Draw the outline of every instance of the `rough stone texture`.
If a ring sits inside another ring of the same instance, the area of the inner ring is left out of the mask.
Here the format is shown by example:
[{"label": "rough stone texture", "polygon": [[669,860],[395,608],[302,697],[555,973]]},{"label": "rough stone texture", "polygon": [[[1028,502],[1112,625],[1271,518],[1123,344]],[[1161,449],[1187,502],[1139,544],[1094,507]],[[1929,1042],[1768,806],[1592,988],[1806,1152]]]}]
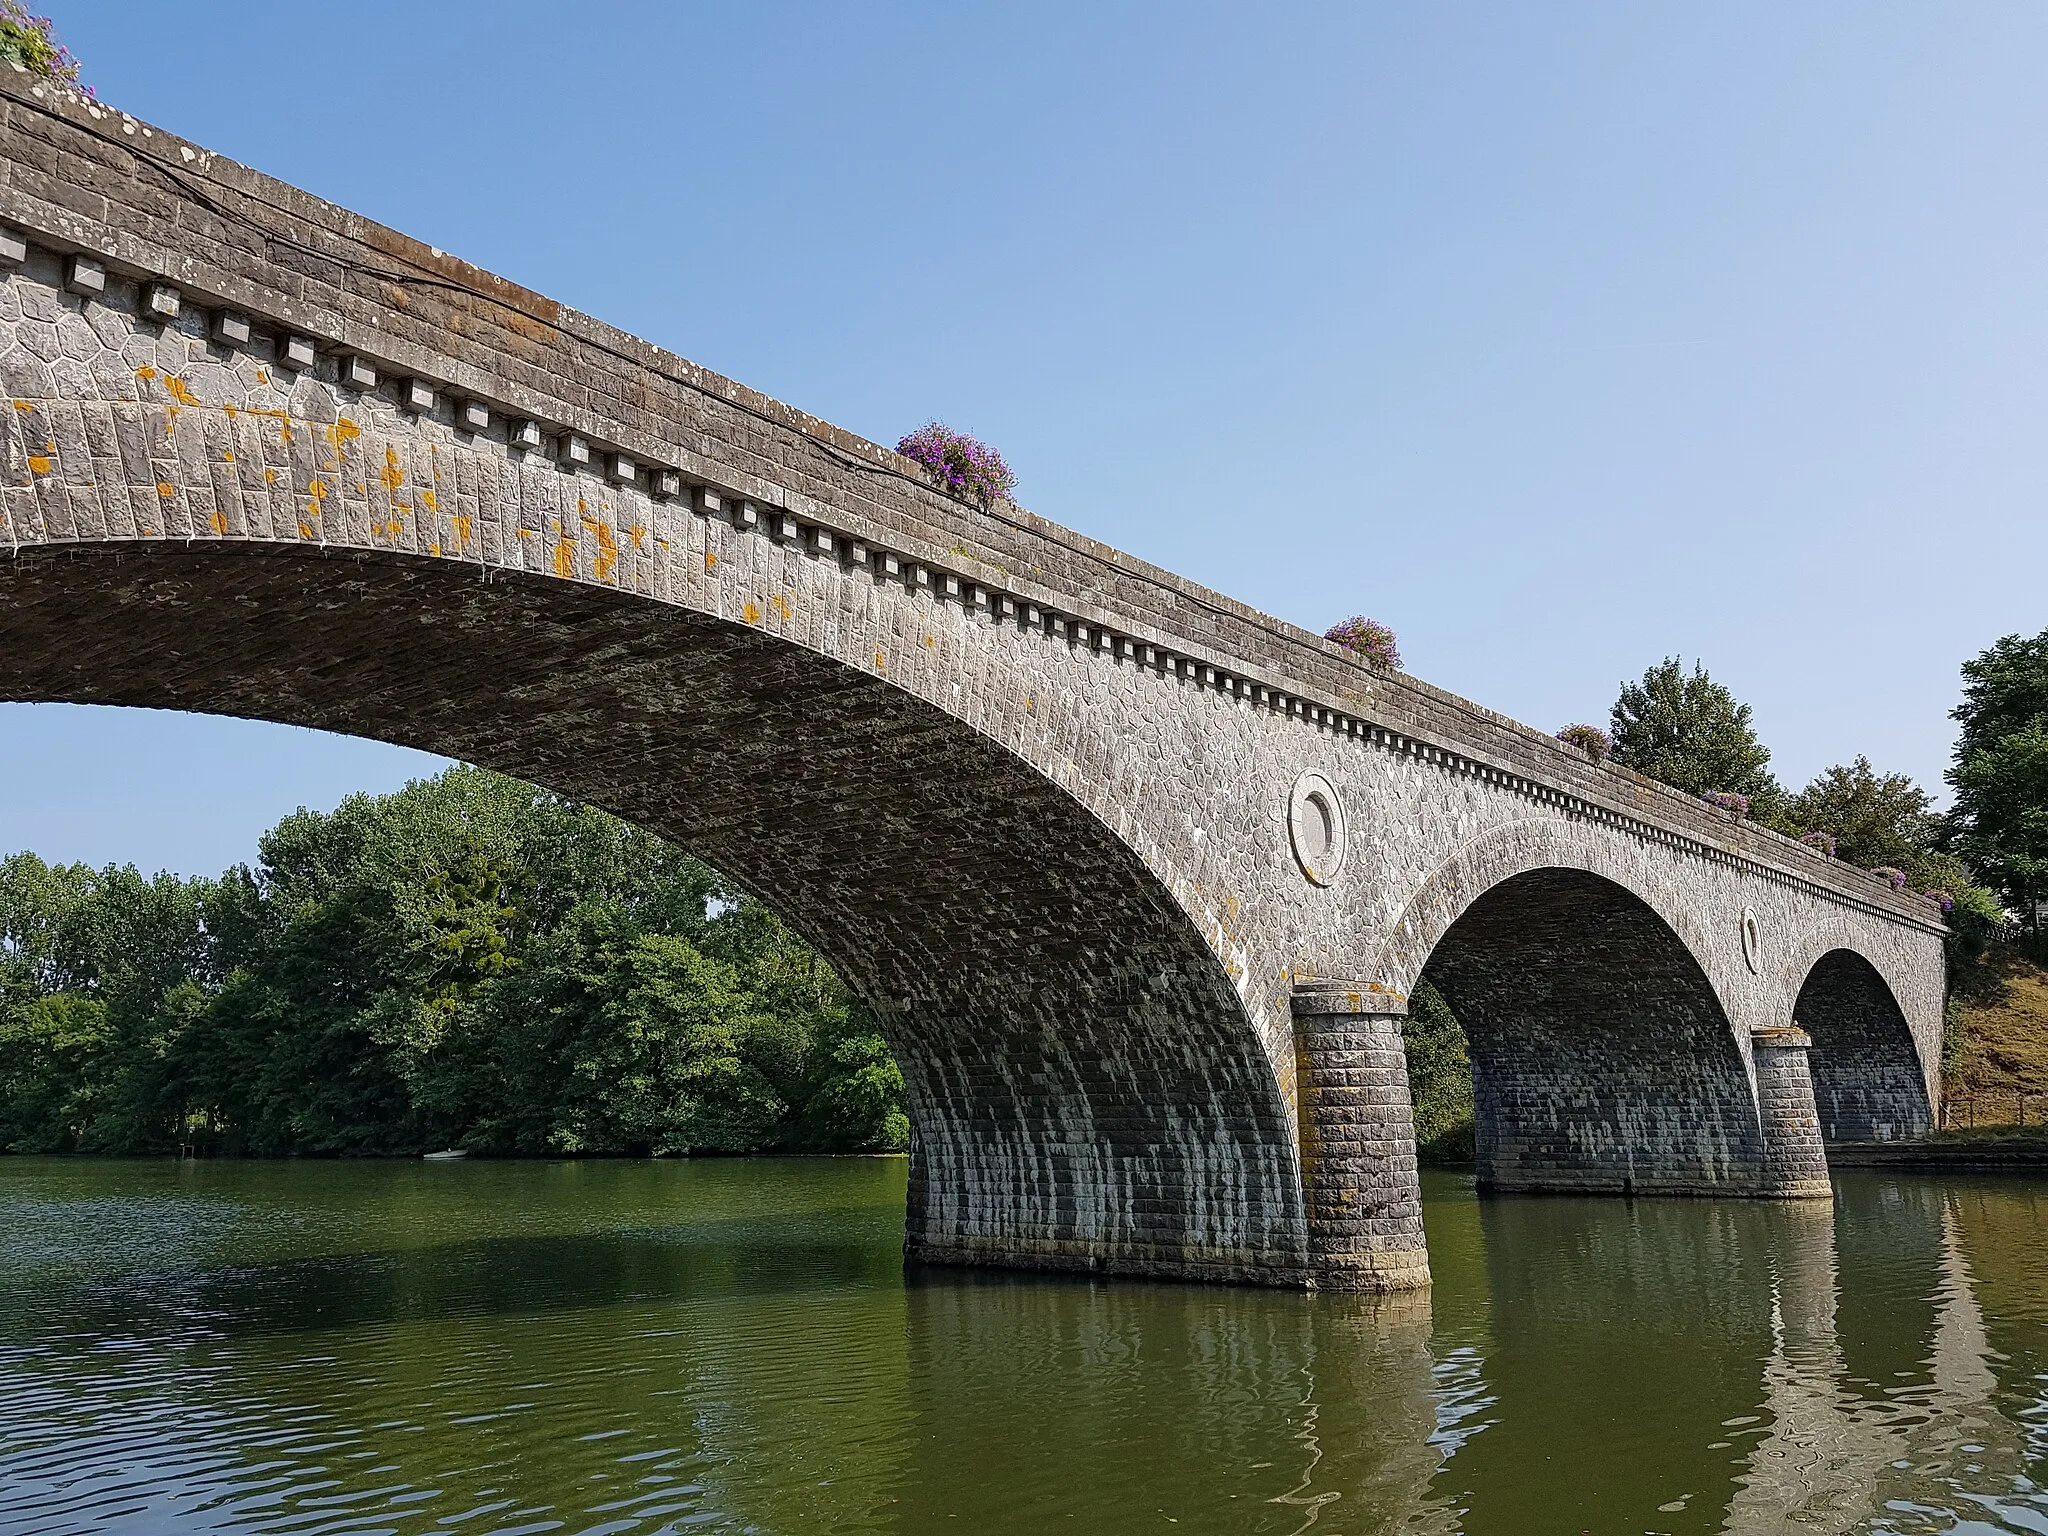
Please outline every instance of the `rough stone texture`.
[{"label": "rough stone texture", "polygon": [[1862,956],[1848,948],[1829,950],[1812,968],[1795,1003],[1794,1021],[1812,1037],[1812,1087],[1825,1140],[1861,1142],[1903,1140],[1928,1135],[1934,1124],[1933,1099],[1914,1049],[1915,1035],[1882,975]]},{"label": "rough stone texture", "polygon": [[[1859,988],[1823,987],[1808,1006],[1823,1117],[1910,1127],[1933,1100],[1940,1031],[1942,927],[1926,903],[1805,849],[1005,504],[986,513],[943,498],[901,458],[397,234],[0,65],[0,220],[29,234],[30,258],[0,283],[0,697],[149,705],[262,717],[403,742],[513,772],[591,800],[687,845],[776,903],[875,1005],[907,1075],[915,1139],[908,1247],[916,1257],[1297,1284],[1316,1279],[1298,1143],[1294,983],[1341,975],[1402,997],[1428,964],[1474,1028],[1491,1169],[1500,1187],[1760,1189],[1763,1147],[1748,1031],[1788,1022],[1816,964],[1839,949],[1868,967]],[[1323,774],[1343,803],[1347,858],[1327,887],[1304,877],[1288,840],[1289,791],[1304,770]],[[670,501],[557,461],[566,434],[683,481]],[[184,314],[163,326],[141,314],[145,281],[176,283]],[[227,308],[251,318],[247,347],[217,346],[206,317]],[[101,295],[64,291],[70,254],[106,264]],[[344,389],[343,362],[363,358],[385,383]],[[400,409],[401,382],[431,385],[433,410]],[[1746,908],[1763,938],[1754,970],[1739,943]],[[291,336],[317,343],[311,368],[285,354]]]},{"label": "rough stone texture", "polygon": [[1751,1041],[1764,1152],[1760,1193],[1781,1198],[1832,1199],[1832,1192],[1809,1064],[1810,1037],[1794,1026],[1753,1029]]},{"label": "rough stone texture", "polygon": [[1429,1274],[1422,1219],[1412,1103],[1401,1033],[1406,1003],[1361,985],[1323,982],[1297,985],[1293,998],[1297,1056],[1298,1140],[1306,1207],[1311,1278],[1320,1289],[1390,1291],[1427,1286]]}]

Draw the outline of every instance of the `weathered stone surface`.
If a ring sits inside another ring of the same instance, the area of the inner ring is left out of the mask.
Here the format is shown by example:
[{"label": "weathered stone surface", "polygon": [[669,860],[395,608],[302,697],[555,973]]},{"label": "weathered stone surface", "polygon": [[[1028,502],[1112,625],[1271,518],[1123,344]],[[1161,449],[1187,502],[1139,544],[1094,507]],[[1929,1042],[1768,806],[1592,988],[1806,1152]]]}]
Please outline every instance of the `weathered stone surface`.
[{"label": "weathered stone surface", "polygon": [[[983,512],[940,496],[908,461],[471,267],[114,112],[0,67],[0,224],[25,232],[28,256],[0,280],[0,696],[215,710],[395,740],[503,769],[584,797],[680,841],[772,900],[872,1001],[907,1075],[915,1143],[907,1245],[918,1258],[1321,1285],[1353,1237],[1413,1238],[1405,1076],[1382,1022],[1334,1015],[1298,1039],[1291,1001],[1300,981],[1347,976],[1400,999],[1428,968],[1473,1031],[1486,1177],[1494,1186],[1768,1194],[1772,1175],[1749,1032],[1798,1020],[1810,1032],[1822,1127],[1925,1126],[1939,1050],[1942,928],[1927,904],[1786,841],[1012,507]],[[1301,860],[1303,775],[1328,786],[1343,844]],[[1303,1085],[1314,1131],[1349,1185],[1302,1177]],[[212,345],[204,318],[225,309],[250,318],[247,346]],[[145,315],[144,284],[176,283],[184,313],[167,325]],[[86,254],[109,274],[99,294],[66,291],[67,259]],[[53,143],[92,171],[60,184],[42,160]]]}]

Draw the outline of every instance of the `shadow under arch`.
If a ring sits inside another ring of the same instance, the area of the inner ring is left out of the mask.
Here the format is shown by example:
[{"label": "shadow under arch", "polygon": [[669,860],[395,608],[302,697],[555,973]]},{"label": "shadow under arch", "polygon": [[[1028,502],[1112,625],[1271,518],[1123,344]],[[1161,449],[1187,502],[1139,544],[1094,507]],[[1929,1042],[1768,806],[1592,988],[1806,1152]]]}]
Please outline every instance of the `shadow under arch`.
[{"label": "shadow under arch", "polygon": [[1823,1142],[1889,1141],[1924,1137],[1933,1129],[1933,1113],[1920,1055],[1906,1018],[1887,980],[1867,958],[1845,946],[1823,952],[1807,972],[1794,1005],[1793,1022],[1813,1039],[1809,1059]]},{"label": "shadow under arch", "polygon": [[1015,753],[917,695],[787,638],[628,592],[392,551],[325,554],[305,545],[150,540],[18,554],[0,585],[0,699],[170,708],[307,726],[411,746],[507,772],[600,806],[692,850],[769,903],[822,951],[872,1006],[905,1074],[914,1148],[905,1246],[914,1257],[1296,1282],[1305,1228],[1288,1118],[1272,1068],[1224,966],[1142,858],[1095,815]]},{"label": "shadow under arch", "polygon": [[1757,1190],[1764,1176],[1765,1148],[1748,1067],[1714,987],[1688,944],[1639,894],[1603,874],[1566,867],[1530,869],[1508,875],[1474,897],[1444,925],[1422,973],[1441,991],[1466,1031],[1473,1065],[1477,1172],[1482,1189],[1735,1195]]}]

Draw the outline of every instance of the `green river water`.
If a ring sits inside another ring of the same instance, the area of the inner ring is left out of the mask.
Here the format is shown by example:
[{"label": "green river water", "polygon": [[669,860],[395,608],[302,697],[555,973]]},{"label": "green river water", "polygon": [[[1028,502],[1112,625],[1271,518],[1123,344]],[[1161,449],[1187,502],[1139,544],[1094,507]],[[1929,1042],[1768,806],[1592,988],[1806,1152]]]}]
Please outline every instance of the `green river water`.
[{"label": "green river water", "polygon": [[2047,1532],[2048,1181],[1847,1175],[1833,1210],[1756,1203],[1475,1198],[1467,1178],[1432,1175],[1425,1185],[1434,1292],[1397,1301],[902,1269],[903,1162],[889,1159],[512,1164],[139,1162],[0,1158],[0,1532],[988,1532],[2037,1532]]}]

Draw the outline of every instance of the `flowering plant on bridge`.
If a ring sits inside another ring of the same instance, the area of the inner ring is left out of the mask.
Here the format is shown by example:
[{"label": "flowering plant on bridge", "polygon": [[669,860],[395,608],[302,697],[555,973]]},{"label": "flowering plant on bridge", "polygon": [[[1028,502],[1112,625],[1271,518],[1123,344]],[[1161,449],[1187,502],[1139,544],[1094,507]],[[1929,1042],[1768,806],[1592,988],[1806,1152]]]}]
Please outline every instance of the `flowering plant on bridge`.
[{"label": "flowering plant on bridge", "polygon": [[1872,869],[1870,873],[1888,881],[1894,891],[1904,890],[1908,882],[1908,877],[1904,871],[1895,867],[1881,866]]},{"label": "flowering plant on bridge", "polygon": [[899,440],[896,451],[921,464],[947,493],[975,501],[984,507],[1014,489],[1015,476],[997,451],[969,436],[956,432],[935,419]]},{"label": "flowering plant on bridge", "polygon": [[1714,790],[1705,792],[1701,797],[1705,802],[1740,818],[1748,816],[1751,808],[1751,801],[1749,796],[1731,792]]},{"label": "flowering plant on bridge", "polygon": [[55,41],[51,18],[34,16],[17,0],[0,0],[0,60],[15,63],[35,74],[68,82],[76,82],[79,74],[79,63],[70,52]]},{"label": "flowering plant on bridge", "polygon": [[1804,834],[1798,841],[1830,857],[1835,856],[1837,849],[1837,840],[1833,833],[1815,830]]},{"label": "flowering plant on bridge", "polygon": [[1597,762],[1607,757],[1613,751],[1613,739],[1607,732],[1594,725],[1581,723],[1568,726],[1556,732],[1556,739],[1581,749]]},{"label": "flowering plant on bridge", "polygon": [[1952,915],[1956,906],[1955,899],[1948,892],[1936,889],[1929,889],[1920,894],[1931,900],[1945,916]]},{"label": "flowering plant on bridge", "polygon": [[1398,669],[1401,663],[1394,631],[1386,625],[1362,616],[1353,616],[1331,627],[1324,637],[1353,652],[1371,664],[1389,669]]}]

